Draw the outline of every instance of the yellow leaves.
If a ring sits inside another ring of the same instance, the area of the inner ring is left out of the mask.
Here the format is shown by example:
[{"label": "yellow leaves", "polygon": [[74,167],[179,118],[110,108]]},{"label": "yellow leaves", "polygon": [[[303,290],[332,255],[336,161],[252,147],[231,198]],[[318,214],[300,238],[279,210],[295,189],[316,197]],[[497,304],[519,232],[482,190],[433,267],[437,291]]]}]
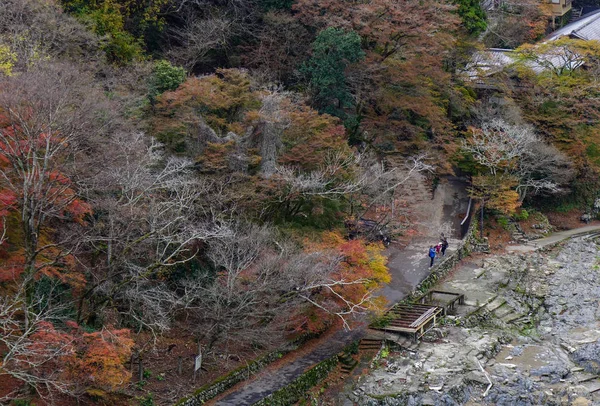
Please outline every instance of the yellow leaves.
[{"label": "yellow leaves", "polygon": [[481,176],[473,176],[472,183],[471,195],[477,198],[484,199],[487,207],[501,212],[505,214],[513,214],[521,204],[518,193],[513,188],[519,183],[513,176],[507,175],[492,176],[490,175],[485,175]]},{"label": "yellow leaves", "polygon": [[334,247],[339,246],[346,242],[342,235],[338,232],[331,231],[327,231],[323,233],[322,238],[322,242],[324,246],[329,247]]},{"label": "yellow leaves", "polygon": [[362,239],[346,240],[339,232],[327,231],[322,234],[322,240],[320,244],[308,243],[311,249],[325,248],[339,251],[345,258],[343,264],[344,272],[346,272],[354,277],[359,277],[368,280],[364,286],[370,289],[375,288],[381,284],[388,283],[392,280],[387,267],[387,258],[383,254],[384,246],[380,243],[368,243]]},{"label": "yellow leaves", "polygon": [[377,244],[369,244],[367,247],[367,252],[369,256],[369,262],[368,267],[372,270],[373,278],[382,284],[390,283],[391,279],[391,275],[388,271],[387,264],[387,257],[383,255],[383,245],[379,243]]},{"label": "yellow leaves", "polygon": [[12,52],[9,46],[0,44],[0,75],[11,76],[12,74],[12,70],[16,61],[17,61],[17,57],[16,53]]}]

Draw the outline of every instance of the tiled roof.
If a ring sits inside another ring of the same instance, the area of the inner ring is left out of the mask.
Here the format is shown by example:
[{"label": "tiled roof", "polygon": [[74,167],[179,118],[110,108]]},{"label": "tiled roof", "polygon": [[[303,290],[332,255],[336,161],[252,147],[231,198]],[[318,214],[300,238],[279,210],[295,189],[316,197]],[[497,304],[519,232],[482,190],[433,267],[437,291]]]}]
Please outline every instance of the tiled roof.
[{"label": "tiled roof", "polygon": [[487,76],[499,72],[506,66],[514,62],[513,50],[507,49],[491,48],[483,51],[479,51],[473,54],[471,62],[467,67],[467,75],[472,78],[475,77]]},{"label": "tiled roof", "polygon": [[564,36],[570,36],[585,40],[600,40],[600,10],[595,11],[590,13],[552,33],[551,35],[546,38],[546,41],[552,41]]}]

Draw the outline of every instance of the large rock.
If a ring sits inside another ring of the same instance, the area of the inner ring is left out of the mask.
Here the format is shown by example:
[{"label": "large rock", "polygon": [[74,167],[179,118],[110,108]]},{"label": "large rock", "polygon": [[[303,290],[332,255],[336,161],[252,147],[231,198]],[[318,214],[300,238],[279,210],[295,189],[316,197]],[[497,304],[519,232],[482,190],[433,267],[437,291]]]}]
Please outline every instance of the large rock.
[{"label": "large rock", "polygon": [[575,363],[582,367],[588,372],[596,374],[600,374],[600,340],[593,343],[587,344],[580,347],[570,355]]}]

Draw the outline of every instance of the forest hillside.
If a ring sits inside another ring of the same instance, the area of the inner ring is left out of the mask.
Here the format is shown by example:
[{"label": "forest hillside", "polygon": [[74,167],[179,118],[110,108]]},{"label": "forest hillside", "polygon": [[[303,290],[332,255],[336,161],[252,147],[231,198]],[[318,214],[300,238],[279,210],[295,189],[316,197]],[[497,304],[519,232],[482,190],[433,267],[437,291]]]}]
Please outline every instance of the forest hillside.
[{"label": "forest hillside", "polygon": [[[599,193],[600,143],[600,43],[573,39],[542,42],[551,27],[548,8],[535,0],[526,0],[489,11],[473,0],[149,0],[1,0],[0,5],[0,403],[16,405],[126,404],[170,404],[228,371],[293,341],[300,342],[332,328],[351,329],[358,314],[378,314],[386,304],[375,292],[390,280],[384,244],[411,233],[410,213],[402,211],[400,185],[418,171],[433,189],[443,176],[457,175],[469,180],[469,194],[485,208],[489,221],[517,221],[549,211],[591,212]],[[515,61],[486,76],[494,85],[482,89],[473,78],[473,56],[489,47],[514,48]],[[378,226],[365,228],[364,218],[375,218]]]}]

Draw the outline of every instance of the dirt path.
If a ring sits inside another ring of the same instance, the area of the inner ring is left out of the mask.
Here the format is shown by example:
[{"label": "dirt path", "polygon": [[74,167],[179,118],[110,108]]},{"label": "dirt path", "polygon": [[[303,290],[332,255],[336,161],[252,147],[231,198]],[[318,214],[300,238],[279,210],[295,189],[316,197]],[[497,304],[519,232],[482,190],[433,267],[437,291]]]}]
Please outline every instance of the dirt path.
[{"label": "dirt path", "polygon": [[[389,258],[388,267],[392,276],[392,282],[380,292],[391,303],[400,300],[429,274],[429,260],[427,256],[429,246],[437,243],[442,232],[448,237],[450,245],[448,252],[452,251],[460,239],[460,223],[465,214],[468,201],[463,182],[456,178],[444,179],[438,186],[433,196],[429,187],[422,177],[416,177],[405,185],[403,192],[412,199],[410,203],[413,218],[418,221],[418,234],[407,247],[403,248],[393,243],[386,252]],[[220,406],[235,406],[252,405],[272,393],[286,386],[311,367],[341,351],[345,346],[365,336],[367,329],[363,326],[349,332],[341,330],[318,342],[309,353],[303,355],[289,354],[273,368],[249,381],[242,382],[230,392],[212,404]]]},{"label": "dirt path", "polygon": [[341,352],[344,347],[352,343],[353,341],[360,340],[365,334],[366,329],[363,327],[348,331],[339,330],[331,336],[319,343],[307,354],[296,358],[288,363],[282,362],[280,367],[266,372],[250,382],[244,382],[241,387],[214,403],[215,405],[224,406],[234,406],[251,405],[259,401],[268,395],[286,386],[313,366],[337,353]]},{"label": "dirt path", "polygon": [[575,236],[595,233],[600,232],[600,226],[596,225],[589,226],[586,226],[564,231],[556,232],[546,237],[539,239],[529,241],[527,244],[519,245],[511,245],[506,247],[506,251],[511,252],[531,252],[562,241]]}]

